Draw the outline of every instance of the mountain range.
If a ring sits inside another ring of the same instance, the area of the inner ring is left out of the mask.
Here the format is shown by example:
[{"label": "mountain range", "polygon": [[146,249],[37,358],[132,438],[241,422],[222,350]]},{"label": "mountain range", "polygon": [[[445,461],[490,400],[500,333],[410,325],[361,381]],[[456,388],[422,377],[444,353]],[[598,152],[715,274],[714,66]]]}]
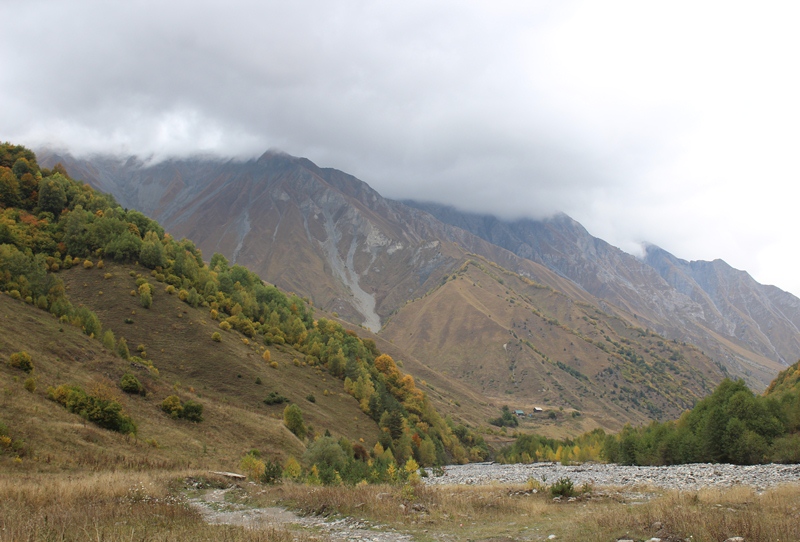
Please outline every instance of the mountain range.
[{"label": "mountain range", "polygon": [[134,208],[159,221],[172,236],[190,238],[208,257],[217,252],[259,274],[265,280],[309,299],[318,310],[373,332],[411,366],[427,375],[431,395],[450,404],[469,399],[474,424],[504,403],[529,411],[544,406],[572,413],[577,429],[618,428],[623,423],[675,417],[707,393],[726,375],[743,378],[752,388],[763,389],[782,368],[800,357],[800,299],[775,287],[762,285],[720,260],[687,262],[651,245],[641,260],[595,237],[565,214],[542,220],[508,220],[466,213],[439,204],[387,200],[365,183],[341,171],[318,167],[309,160],[271,151],[250,161],[201,158],[175,159],[149,164],[139,159],[102,156],[82,158],[46,150],[37,153],[43,167],[61,162],[72,176],[113,195],[124,207]]}]

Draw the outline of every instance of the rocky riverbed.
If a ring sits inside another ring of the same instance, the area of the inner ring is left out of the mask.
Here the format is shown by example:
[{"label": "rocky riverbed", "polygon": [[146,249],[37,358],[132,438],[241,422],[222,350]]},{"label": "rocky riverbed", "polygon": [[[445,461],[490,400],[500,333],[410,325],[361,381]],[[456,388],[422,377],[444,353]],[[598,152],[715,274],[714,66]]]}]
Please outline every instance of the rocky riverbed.
[{"label": "rocky riverbed", "polygon": [[777,464],[742,466],[723,464],[696,464],[661,467],[642,467],[595,463],[567,466],[555,463],[514,464],[475,463],[444,467],[444,475],[424,477],[425,483],[432,485],[448,484],[456,485],[505,484],[523,484],[531,479],[548,486],[562,477],[569,477],[576,487],[588,484],[599,487],[623,487],[646,486],[663,489],[692,491],[710,487],[722,488],[734,486],[748,486],[760,491],[787,483],[800,483],[800,465],[781,465]]}]

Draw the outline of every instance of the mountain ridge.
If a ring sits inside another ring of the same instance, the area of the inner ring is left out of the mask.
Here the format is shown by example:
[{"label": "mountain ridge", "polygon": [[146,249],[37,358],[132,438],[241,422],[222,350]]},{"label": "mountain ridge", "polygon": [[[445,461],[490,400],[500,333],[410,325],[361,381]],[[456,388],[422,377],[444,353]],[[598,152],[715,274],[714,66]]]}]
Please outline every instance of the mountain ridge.
[{"label": "mountain ridge", "polygon": [[[785,360],[800,355],[800,347],[792,335],[794,316],[780,318],[780,310],[761,310],[748,314],[732,303],[721,310],[692,277],[696,296],[671,284],[670,277],[692,278],[685,273],[664,273],[590,234],[580,224],[563,214],[549,220],[506,222],[496,218],[462,213],[442,206],[388,200],[354,176],[331,168],[320,168],[307,159],[270,151],[251,161],[172,159],[149,167],[137,161],[103,158],[84,160],[53,154],[42,154],[43,164],[61,161],[77,176],[115,195],[123,205],[141,209],[160,221],[174,235],[192,238],[204,252],[220,252],[233,261],[247,266],[282,288],[307,295],[316,305],[375,331],[409,303],[429,293],[474,254],[495,262],[504,268],[625,319],[629,324],[658,332],[669,339],[696,344],[733,375],[743,377],[753,388],[762,389],[785,364]],[[753,281],[754,294],[736,302],[767,301],[790,313],[798,300],[779,290],[766,290]],[[762,313],[771,319],[755,321]]]}]

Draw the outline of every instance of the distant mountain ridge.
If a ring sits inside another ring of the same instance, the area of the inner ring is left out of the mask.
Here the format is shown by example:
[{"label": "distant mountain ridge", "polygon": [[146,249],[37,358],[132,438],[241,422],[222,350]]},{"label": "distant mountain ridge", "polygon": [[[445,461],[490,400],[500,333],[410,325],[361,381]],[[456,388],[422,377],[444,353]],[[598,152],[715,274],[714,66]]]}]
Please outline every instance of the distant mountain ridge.
[{"label": "distant mountain ridge", "polygon": [[745,272],[734,269],[721,260],[686,262],[653,245],[647,247],[645,260],[641,260],[589,234],[580,224],[563,214],[546,220],[504,221],[493,216],[465,213],[437,204],[406,201],[408,205],[424,210],[444,222],[469,231],[522,257],[538,262],[584,288],[587,292],[634,314],[639,320],[661,333],[714,349],[697,336],[707,329],[785,366],[800,357],[800,299],[776,287],[761,285]]},{"label": "distant mountain ridge", "polygon": [[[170,160],[149,166],[138,160],[98,157],[85,160],[41,151],[40,162],[48,166],[61,161],[72,175],[114,195],[123,206],[139,209],[161,222],[172,235],[190,237],[207,256],[214,251],[250,268],[280,287],[309,297],[316,305],[376,331],[408,311],[427,310],[414,303],[451,278],[474,255],[549,288],[565,293],[573,302],[595,306],[638,327],[656,331],[670,339],[697,345],[730,375],[743,377],[754,388],[763,388],[788,361],[800,357],[796,336],[800,300],[778,289],[761,285],[718,263],[715,274],[699,271],[664,252],[656,265],[656,248],[644,262],[589,234],[581,225],[563,214],[548,220],[506,222],[493,217],[462,213],[446,206],[387,200],[363,182],[338,170],[319,167],[306,159],[271,151],[254,160],[187,159]],[[443,343],[435,348],[408,342],[393,325],[392,336],[420,359],[439,358],[456,346]],[[564,348],[562,364],[579,364]],[[725,291],[732,284],[747,288],[747,293]],[[515,333],[512,321],[502,325],[505,334]],[[479,309],[486,319],[491,312]]]}]

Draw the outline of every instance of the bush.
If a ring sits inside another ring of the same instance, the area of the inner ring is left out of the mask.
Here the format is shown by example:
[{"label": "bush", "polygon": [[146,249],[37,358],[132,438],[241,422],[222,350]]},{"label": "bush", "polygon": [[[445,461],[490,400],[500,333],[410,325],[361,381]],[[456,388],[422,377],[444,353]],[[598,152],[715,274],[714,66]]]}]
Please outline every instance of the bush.
[{"label": "bush", "polygon": [[163,400],[160,407],[164,412],[168,414],[173,418],[180,418],[183,413],[183,408],[179,396],[171,395]]},{"label": "bush", "polygon": [[84,261],[83,264],[84,269],[92,269],[94,266],[94,264],[88,259]]},{"label": "bush", "polygon": [[265,468],[261,480],[263,483],[272,485],[280,483],[282,478],[283,470],[280,464],[277,461],[269,460],[265,462]]},{"label": "bush", "polygon": [[191,400],[182,403],[179,397],[175,395],[171,395],[164,399],[161,404],[161,409],[175,419],[179,418],[198,423],[202,421],[203,406],[199,403]]},{"label": "bush", "polygon": [[13,354],[11,354],[9,361],[10,366],[21,370],[27,373],[33,372],[33,365],[32,360],[29,354],[25,351],[21,351]]},{"label": "bush", "polygon": [[199,403],[192,400],[187,400],[183,405],[183,418],[190,421],[198,423],[203,421],[202,412],[203,414],[203,405]]},{"label": "bush", "polygon": [[265,470],[265,463],[253,453],[250,452],[241,459],[239,467],[251,480],[259,480],[263,477]]},{"label": "bush", "polygon": [[231,329],[231,324],[226,321],[221,321],[218,327],[224,331],[227,331]]},{"label": "bush", "polygon": [[306,396],[306,400],[312,403],[315,403],[316,401],[315,397],[313,394],[309,394]]},{"label": "bush", "polygon": [[550,492],[553,497],[571,497],[575,495],[574,485],[572,481],[569,477],[562,477],[553,484],[550,488]]},{"label": "bush", "polygon": [[284,410],[284,423],[287,428],[300,439],[304,439],[306,435],[307,431],[302,415],[301,409],[296,404],[290,404]]},{"label": "bush", "polygon": [[121,378],[119,382],[119,386],[125,393],[134,394],[143,394],[144,388],[140,381],[131,373],[125,373]]},{"label": "bush", "polygon": [[122,358],[126,360],[130,358],[130,354],[126,339],[122,336],[117,343],[117,354]]},{"label": "bush", "polygon": [[36,380],[32,377],[30,377],[25,380],[24,385],[24,389],[29,392],[31,393],[35,392],[36,388]]},{"label": "bush", "polygon": [[213,333],[212,334],[211,339],[215,342],[221,342],[221,335],[219,332],[215,332]]},{"label": "bush", "polygon": [[265,350],[262,355],[262,359],[267,363],[270,363],[271,359],[271,354],[269,349],[265,349]]},{"label": "bush", "polygon": [[126,434],[136,434],[137,428],[131,418],[122,413],[122,405],[117,401],[107,397],[103,397],[87,394],[81,387],[62,385],[57,388],[49,388],[48,393],[49,397],[63,406],[70,412],[75,413],[87,420],[103,428]]},{"label": "bush", "polygon": [[272,391],[264,400],[263,402],[268,405],[280,404],[289,402],[288,398],[285,397],[274,391]]}]

